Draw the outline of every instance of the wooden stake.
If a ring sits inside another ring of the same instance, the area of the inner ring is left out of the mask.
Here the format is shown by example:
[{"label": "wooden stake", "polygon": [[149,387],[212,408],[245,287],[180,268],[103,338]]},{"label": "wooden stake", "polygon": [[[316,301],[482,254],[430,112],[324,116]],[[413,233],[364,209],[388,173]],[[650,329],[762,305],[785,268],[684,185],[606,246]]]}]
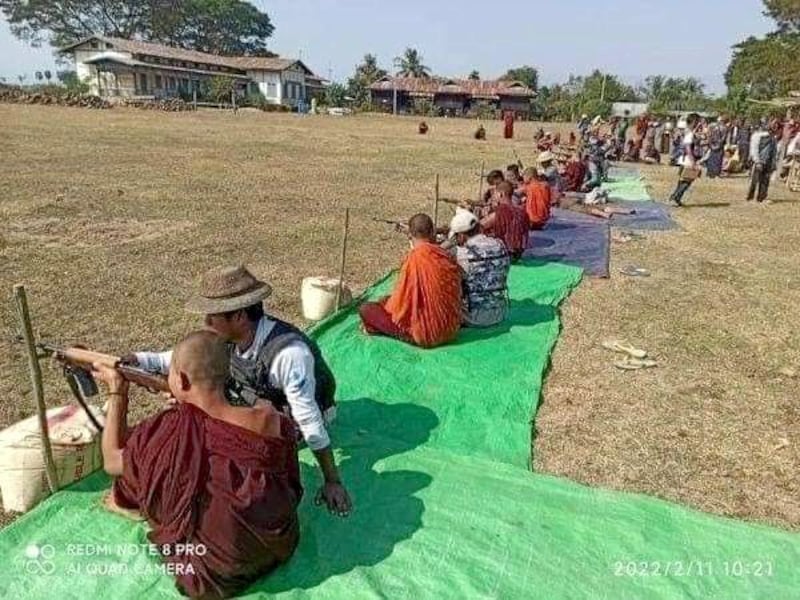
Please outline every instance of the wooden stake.
[{"label": "wooden stake", "polygon": [[345,213],[342,242],[341,253],[339,277],[339,282],[336,295],[336,310],[338,311],[341,307],[341,298],[343,289],[345,272],[347,247],[349,232],[349,208],[345,208]]},{"label": "wooden stake", "polygon": [[481,162],[481,167],[479,183],[479,192],[477,200],[478,204],[483,202],[483,187],[485,167],[485,162]]},{"label": "wooden stake", "polygon": [[433,212],[433,217],[434,227],[438,227],[439,196],[440,198],[439,175],[436,173],[435,182],[434,207]]},{"label": "wooden stake", "polygon": [[42,450],[48,485],[52,494],[58,490],[58,478],[50,443],[41,371],[37,354],[24,285],[14,285],[14,295],[17,306],[22,332],[27,351],[32,388],[36,405],[42,444]]}]

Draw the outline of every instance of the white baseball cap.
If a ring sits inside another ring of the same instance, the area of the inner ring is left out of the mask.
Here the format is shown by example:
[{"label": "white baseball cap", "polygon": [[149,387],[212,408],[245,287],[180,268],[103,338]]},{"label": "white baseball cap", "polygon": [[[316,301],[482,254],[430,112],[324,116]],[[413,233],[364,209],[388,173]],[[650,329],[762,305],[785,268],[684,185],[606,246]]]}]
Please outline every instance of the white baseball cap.
[{"label": "white baseball cap", "polygon": [[458,234],[470,232],[478,225],[478,220],[475,214],[467,210],[457,206],[456,212],[450,223],[450,232],[449,237],[452,238]]}]

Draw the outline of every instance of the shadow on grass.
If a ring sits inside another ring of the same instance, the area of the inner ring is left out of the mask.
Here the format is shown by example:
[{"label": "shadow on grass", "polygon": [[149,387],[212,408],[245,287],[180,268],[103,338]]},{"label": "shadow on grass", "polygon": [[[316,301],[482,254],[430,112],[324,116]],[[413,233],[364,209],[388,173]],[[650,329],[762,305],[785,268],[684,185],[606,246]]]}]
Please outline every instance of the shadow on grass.
[{"label": "shadow on grass", "polygon": [[430,485],[433,477],[420,471],[394,469],[383,464],[386,459],[408,452],[425,443],[439,423],[438,417],[430,409],[412,404],[384,404],[367,398],[340,403],[337,424],[332,430],[336,445],[345,456],[339,462],[340,472],[353,500],[354,510],[347,519],[331,516],[324,507],[315,506],[313,500],[320,482],[317,466],[301,463],[305,493],[300,509],[301,535],[299,547],[288,563],[250,587],[248,593],[276,593],[299,589],[311,589],[332,578],[362,567],[374,566],[389,557],[397,544],[411,538],[422,525],[424,501],[414,495]]}]

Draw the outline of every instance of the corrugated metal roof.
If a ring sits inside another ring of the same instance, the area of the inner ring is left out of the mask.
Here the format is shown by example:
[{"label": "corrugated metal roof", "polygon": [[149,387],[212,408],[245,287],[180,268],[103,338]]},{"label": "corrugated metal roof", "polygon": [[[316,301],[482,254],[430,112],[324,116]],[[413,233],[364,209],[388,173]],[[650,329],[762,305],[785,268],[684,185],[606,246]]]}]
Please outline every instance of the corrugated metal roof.
[{"label": "corrugated metal roof", "polygon": [[454,94],[460,94],[485,98],[495,98],[502,96],[535,97],[537,93],[518,81],[496,80],[446,79],[442,78],[384,77],[371,85],[370,89],[376,91],[393,91],[393,89],[415,95]]},{"label": "corrugated metal roof", "polygon": [[102,41],[113,46],[109,50],[116,50],[138,55],[143,55],[179,61],[214,65],[243,71],[251,70],[283,71],[295,64],[300,64],[308,74],[313,75],[312,71],[301,61],[294,59],[275,57],[237,57],[223,56],[179,48],[162,44],[99,35],[95,35],[60,49],[61,52],[67,52],[80,45],[93,40]]}]

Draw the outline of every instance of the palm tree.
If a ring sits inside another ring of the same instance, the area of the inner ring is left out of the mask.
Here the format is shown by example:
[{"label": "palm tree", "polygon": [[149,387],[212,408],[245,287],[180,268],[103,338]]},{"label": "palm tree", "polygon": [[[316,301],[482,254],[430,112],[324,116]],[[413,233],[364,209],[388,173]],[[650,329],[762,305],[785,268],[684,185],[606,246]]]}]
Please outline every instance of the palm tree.
[{"label": "palm tree", "polygon": [[469,74],[468,79],[471,80],[480,80],[481,78],[479,72],[476,70],[474,70]]},{"label": "palm tree", "polygon": [[426,78],[430,76],[430,69],[422,63],[423,59],[422,55],[415,49],[408,47],[404,52],[402,56],[396,57],[394,63],[398,69],[397,76],[412,77]]}]

